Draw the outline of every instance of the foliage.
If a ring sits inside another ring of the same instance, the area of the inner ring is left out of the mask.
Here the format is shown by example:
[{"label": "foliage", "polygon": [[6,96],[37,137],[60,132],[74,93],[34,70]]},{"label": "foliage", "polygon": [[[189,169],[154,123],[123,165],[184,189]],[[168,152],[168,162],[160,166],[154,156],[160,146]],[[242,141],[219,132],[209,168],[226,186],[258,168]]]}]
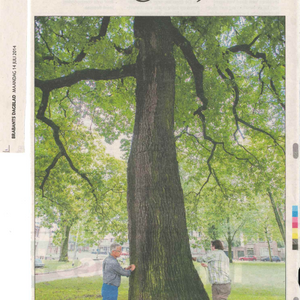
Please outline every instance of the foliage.
[{"label": "foliage", "polygon": [[243,236],[245,242],[250,241],[248,242],[253,242],[258,240],[265,241],[270,240],[268,241],[284,242],[281,235],[272,210],[268,202],[267,195],[263,198],[259,200],[261,201],[257,203],[257,207],[255,210],[248,212],[249,218],[249,222],[246,223],[243,230]]},{"label": "foliage", "polygon": [[[265,200],[268,191],[272,191],[277,207],[284,209],[285,117],[285,29],[283,17],[172,17],[175,61],[176,63],[175,136],[189,230],[200,232],[205,242],[213,235],[222,237],[222,225],[230,216],[231,226],[240,225],[255,208],[260,216],[269,205]],[[135,112],[135,67],[139,41],[135,40],[133,31],[134,19],[130,17],[38,17],[35,21],[35,68],[36,84],[35,105],[36,215],[43,217],[45,226],[54,223],[74,225],[80,221],[82,232],[79,237],[93,244],[109,230],[121,240],[127,239],[127,217],[125,205],[126,182],[125,163],[105,155],[101,143],[103,139],[109,143],[121,138],[121,146],[124,151],[123,158],[128,159]],[[269,216],[273,235],[277,230],[271,212]],[[218,232],[210,231],[213,225]]]},{"label": "foliage", "polygon": [[[71,149],[73,164],[79,165],[84,169],[95,189],[91,192],[89,184],[83,181],[79,175],[71,170],[65,157],[61,157],[49,174],[46,182],[45,175],[44,166],[50,165],[53,157],[49,145],[51,142],[51,137],[48,138],[45,133],[41,135],[39,144],[36,148],[36,165],[35,212],[37,217],[41,217],[44,226],[50,227],[53,223],[57,223],[58,229],[55,233],[54,241],[58,246],[60,243],[65,224],[73,227],[73,234],[77,234],[78,225],[81,227],[80,236],[78,242],[96,243],[108,232],[107,228],[113,223],[116,232],[120,232],[125,233],[124,225],[127,221],[125,204],[126,182],[125,163],[112,157],[105,153],[105,149],[99,140],[90,133],[85,139],[81,139],[83,145],[79,145],[75,148],[72,143],[74,138],[79,135],[85,133],[81,125],[77,126],[73,129],[70,124],[68,132],[64,137]],[[38,131],[36,131],[36,139],[39,139]]]},{"label": "foliage", "polygon": [[[177,68],[177,84],[180,88],[176,95],[175,116],[177,146],[177,150],[185,196],[189,230],[202,231],[203,237],[209,236],[209,231],[212,225],[218,227],[222,225],[228,216],[235,219],[245,219],[270,190],[276,194],[277,206],[283,208],[285,201],[284,195],[285,181],[284,122],[285,124],[284,51],[285,43],[283,19],[276,17],[266,18],[254,17],[230,18],[232,17],[198,18],[192,17],[189,19],[175,18],[178,23],[181,31],[189,41],[197,59],[204,68],[203,77],[203,90],[200,90],[200,80],[196,80],[196,66],[186,62],[186,55],[178,51]],[[258,214],[264,214],[262,209]],[[264,205],[271,206],[264,201]],[[221,232],[218,237],[222,237]]]}]

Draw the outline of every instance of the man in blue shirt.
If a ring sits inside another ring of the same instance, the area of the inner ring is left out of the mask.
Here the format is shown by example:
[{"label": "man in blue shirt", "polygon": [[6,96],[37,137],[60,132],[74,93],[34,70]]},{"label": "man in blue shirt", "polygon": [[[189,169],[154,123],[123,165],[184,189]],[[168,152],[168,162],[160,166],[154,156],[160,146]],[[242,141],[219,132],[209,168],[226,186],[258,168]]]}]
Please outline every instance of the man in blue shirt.
[{"label": "man in blue shirt", "polygon": [[122,249],[121,245],[117,243],[113,243],[110,247],[110,254],[103,262],[103,277],[102,294],[103,300],[117,300],[118,296],[118,288],[121,282],[121,276],[125,276],[129,277],[131,274],[131,272],[135,270],[135,266],[133,264],[126,268],[122,268],[117,259],[121,254]]}]

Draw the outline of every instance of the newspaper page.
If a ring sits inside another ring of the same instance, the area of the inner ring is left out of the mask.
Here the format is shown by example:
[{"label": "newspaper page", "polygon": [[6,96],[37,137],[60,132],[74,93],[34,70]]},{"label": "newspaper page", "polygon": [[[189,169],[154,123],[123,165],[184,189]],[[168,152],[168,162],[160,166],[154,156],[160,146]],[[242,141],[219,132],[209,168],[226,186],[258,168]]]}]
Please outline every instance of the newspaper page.
[{"label": "newspaper page", "polygon": [[[6,100],[1,101],[2,110],[0,141],[4,148],[3,152],[25,152],[23,156],[9,155],[5,153],[0,156],[1,162],[1,182],[3,186],[1,193],[3,199],[9,199],[2,207],[2,227],[4,238],[11,245],[2,251],[3,255],[17,261],[11,265],[9,259],[4,264],[5,271],[8,275],[9,283],[2,289],[7,299],[42,299],[40,294],[35,293],[36,286],[42,282],[47,285],[47,280],[39,281],[40,275],[36,275],[36,270],[34,266],[34,258],[37,253],[36,225],[40,220],[34,218],[34,170],[37,164],[34,146],[34,120],[40,107],[35,107],[34,101],[36,89],[40,83],[34,71],[39,57],[35,57],[36,49],[34,33],[37,29],[35,19],[44,17],[125,16],[180,16],[209,17],[236,16],[242,17],[253,16],[277,16],[284,17],[285,21],[286,58],[285,69],[286,88],[285,111],[286,141],[285,145],[286,163],[285,168],[286,188],[285,195],[286,199],[285,208],[285,262],[281,262],[285,267],[285,272],[281,273],[279,281],[285,282],[285,299],[300,300],[300,295],[298,281],[298,271],[300,266],[299,251],[295,245],[298,238],[298,230],[294,224],[298,224],[299,196],[299,169],[298,154],[299,132],[299,78],[298,74],[299,40],[298,14],[299,8],[297,1],[269,0],[258,1],[254,0],[187,0],[183,1],[173,0],[160,1],[154,0],[118,0],[109,2],[101,0],[88,1],[82,0],[56,0],[52,1],[36,0],[31,0],[30,6],[27,10],[25,2],[15,1],[11,6],[7,3],[1,2],[1,16],[2,28],[7,28],[9,24],[13,24],[0,42],[5,44],[4,66],[1,78],[8,88],[2,91]],[[16,104],[16,130],[18,143],[12,140],[12,113]],[[248,278],[245,273],[235,272],[233,283],[240,283]],[[48,45],[48,53],[44,53],[45,60],[52,61],[57,50]],[[112,155],[119,156],[119,144],[109,150]],[[10,14],[4,13],[12,10],[19,11],[20,18],[17,19]],[[18,36],[16,42],[4,38],[9,34]],[[20,79],[28,77],[27,86],[27,95],[25,103],[25,82]],[[26,58],[26,33],[28,37],[28,47],[30,52]],[[17,85],[16,95],[11,89],[16,79]],[[62,57],[55,58],[57,63],[64,64]],[[55,30],[54,35],[63,37],[61,32]],[[233,290],[228,299],[236,299],[234,295]],[[17,60],[17,76],[13,74]],[[46,173],[50,163],[43,167]],[[20,264],[20,268],[16,270],[16,263]],[[60,279],[65,276],[61,274],[56,278]],[[100,286],[98,293],[96,297],[100,297]],[[22,288],[16,287],[16,281]],[[28,58],[27,69],[25,62]],[[64,97],[68,97],[67,90]],[[96,271],[92,275],[99,275]],[[51,115],[50,108],[47,113]],[[47,39],[43,42],[47,44]]]},{"label": "newspaper page", "polygon": [[1,61],[2,70],[1,79],[2,96],[0,104],[1,104],[0,110],[1,114],[0,121],[0,151],[6,153],[20,153],[24,152],[24,136],[26,92],[26,69],[27,33],[25,29],[27,26],[27,1],[17,1],[11,2],[5,1],[1,1],[0,12],[1,16],[0,20],[1,24],[1,41],[0,43],[2,52]]}]

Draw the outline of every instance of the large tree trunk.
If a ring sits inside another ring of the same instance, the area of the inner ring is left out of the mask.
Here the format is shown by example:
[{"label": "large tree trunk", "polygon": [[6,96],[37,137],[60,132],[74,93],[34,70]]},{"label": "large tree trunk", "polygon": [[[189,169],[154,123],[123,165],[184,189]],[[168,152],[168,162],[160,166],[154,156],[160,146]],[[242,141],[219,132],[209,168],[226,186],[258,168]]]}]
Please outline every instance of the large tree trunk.
[{"label": "large tree trunk", "polygon": [[72,226],[66,225],[64,229],[64,232],[62,238],[61,248],[59,261],[64,262],[68,262],[68,247],[69,235],[71,227]]},{"label": "large tree trunk", "polygon": [[137,61],[136,114],[134,132],[131,151],[128,164],[128,203],[130,254],[131,263],[136,264],[136,269],[130,277],[129,300],[151,299],[160,300],[177,300],[209,299],[192,261],[187,230],[183,193],[180,182],[173,130],[174,120],[175,80],[175,63],[172,52],[173,45],[170,30],[170,17],[135,17],[135,34],[138,39],[139,55]]}]

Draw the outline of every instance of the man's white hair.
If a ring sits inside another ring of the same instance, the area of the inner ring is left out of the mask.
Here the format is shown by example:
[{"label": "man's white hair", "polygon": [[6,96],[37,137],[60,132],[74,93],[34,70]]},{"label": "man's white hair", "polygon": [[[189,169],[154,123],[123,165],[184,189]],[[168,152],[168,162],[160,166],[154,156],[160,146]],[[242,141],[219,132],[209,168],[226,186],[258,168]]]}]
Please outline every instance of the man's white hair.
[{"label": "man's white hair", "polygon": [[122,246],[118,243],[112,243],[110,246],[110,250],[111,252],[115,250],[119,247],[120,247]]}]

